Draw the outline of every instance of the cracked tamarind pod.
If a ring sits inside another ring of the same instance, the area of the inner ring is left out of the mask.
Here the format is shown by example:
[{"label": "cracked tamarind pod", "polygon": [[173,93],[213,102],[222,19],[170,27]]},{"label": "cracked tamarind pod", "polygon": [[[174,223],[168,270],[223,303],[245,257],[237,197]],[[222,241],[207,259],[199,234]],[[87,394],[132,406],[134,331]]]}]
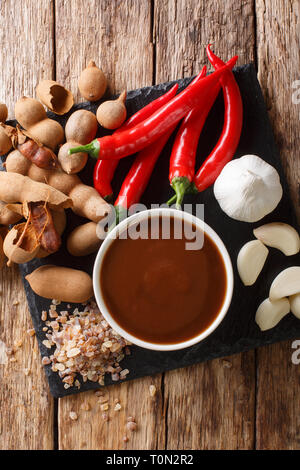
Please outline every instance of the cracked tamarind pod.
[{"label": "cracked tamarind pod", "polygon": [[[96,223],[109,214],[111,209],[109,205],[99,194],[95,188],[83,184],[77,175],[68,175],[59,169],[55,170],[46,170],[37,167],[29,161],[19,152],[15,150],[9,154],[6,160],[6,169],[8,173],[19,174],[25,176],[29,176],[32,180],[40,182],[46,182],[51,186],[62,192],[70,197],[73,204],[72,209],[75,213]],[[1,190],[0,192],[0,201],[1,199]]]},{"label": "cracked tamarind pod", "polygon": [[28,221],[15,226],[9,231],[4,240],[3,247],[4,253],[8,259],[7,266],[10,266],[14,263],[20,264],[25,263],[31,260],[35,257],[39,250],[40,246],[36,237],[33,227],[28,219]]}]

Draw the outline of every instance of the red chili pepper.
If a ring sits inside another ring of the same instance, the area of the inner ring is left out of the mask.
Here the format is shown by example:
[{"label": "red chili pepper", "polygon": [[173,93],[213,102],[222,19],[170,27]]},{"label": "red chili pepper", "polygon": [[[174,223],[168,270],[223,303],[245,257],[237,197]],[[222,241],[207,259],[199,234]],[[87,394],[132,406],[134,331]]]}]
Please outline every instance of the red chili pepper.
[{"label": "red chili pepper", "polygon": [[[119,195],[115,203],[116,215],[116,223],[118,223],[122,216],[131,205],[137,203],[145,190],[147,186],[157,160],[163,149],[177,125],[174,125],[166,134],[162,136],[150,146],[146,147],[138,153],[138,154],[122,185]],[[206,66],[204,66],[201,72],[191,83],[194,83],[206,75]]]},{"label": "red chili pepper", "polygon": [[122,213],[126,211],[131,205],[137,203],[145,190],[147,186],[157,160],[168,140],[175,129],[176,125],[174,125],[170,130],[151,145],[140,151],[135,159],[122,185],[117,199],[115,203],[116,215],[116,223],[123,218]]},{"label": "red chili pepper", "polygon": [[147,119],[132,128],[119,133],[93,140],[90,144],[70,149],[69,154],[75,153],[81,151],[89,153],[94,158],[107,159],[122,158],[139,151],[151,144],[168,131],[171,127],[175,125],[193,108],[205,102],[207,95],[225,71],[236,63],[237,57],[234,58],[212,74],[194,83],[190,86],[186,88],[158,110]]},{"label": "red chili pepper", "polygon": [[[94,187],[105,200],[111,200],[113,192],[112,193],[111,182],[112,180],[119,161],[118,159],[112,159],[108,160],[98,160],[94,168]],[[172,98],[174,97],[178,89],[178,84],[175,84],[170,90],[138,111],[125,122],[121,127],[116,130],[114,134],[119,133],[134,126],[147,118]]]},{"label": "red chili pepper", "polygon": [[115,132],[115,134],[127,129],[131,128],[143,121],[150,116],[159,109],[172,98],[176,95],[178,88],[177,82],[170,90],[165,93],[142,108],[134,114],[119,128]]},{"label": "red chili pepper", "polygon": [[[195,186],[199,192],[204,190],[213,184],[225,165],[232,159],[238,145],[242,129],[243,111],[242,101],[239,88],[236,82],[232,71],[228,69],[220,78],[220,81],[223,89],[225,109],[225,116],[223,130],[219,140],[211,153],[206,159],[198,171],[194,179]],[[223,61],[210,51],[210,45],[207,45],[207,53],[208,57],[215,69],[222,70],[224,65]]]},{"label": "red chili pepper", "polygon": [[173,202],[173,199],[176,199],[176,206],[180,206],[187,190],[190,186],[193,180],[195,172],[195,161],[199,138],[206,120],[209,112],[218,95],[220,88],[219,81],[212,89],[204,105],[193,109],[189,112],[182,122],[175,139],[170,159],[169,181],[176,194],[176,198],[172,198],[169,202]]}]

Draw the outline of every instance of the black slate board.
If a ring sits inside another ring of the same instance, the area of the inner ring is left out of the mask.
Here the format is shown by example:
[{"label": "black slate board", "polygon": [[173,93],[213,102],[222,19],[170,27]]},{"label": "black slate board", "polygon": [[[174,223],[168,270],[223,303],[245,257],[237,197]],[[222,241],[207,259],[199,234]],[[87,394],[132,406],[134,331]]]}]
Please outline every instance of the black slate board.
[{"label": "black slate board", "polygon": [[[300,337],[300,322],[290,313],[273,329],[262,333],[255,323],[254,318],[257,307],[261,301],[267,297],[270,284],[274,278],[283,268],[300,263],[300,255],[286,257],[276,249],[270,249],[270,254],[262,273],[254,286],[245,288],[242,284],[235,269],[237,253],[243,244],[253,238],[252,231],[254,227],[270,221],[280,221],[290,223],[297,228],[297,223],[289,195],[289,191],[284,177],[263,98],[253,65],[246,65],[234,70],[241,91],[244,109],[244,120],[242,133],[236,157],[246,154],[257,154],[279,170],[284,192],[284,196],[275,211],[257,224],[249,224],[235,221],[226,216],[221,210],[213,195],[212,187],[196,196],[186,197],[186,203],[205,203],[205,220],[221,237],[227,247],[233,263],[235,274],[235,286],[233,300],[227,315],[222,323],[209,338],[188,349],[171,352],[156,352],[132,346],[132,354],[122,361],[122,367],[130,369],[128,380],[177,368],[255,348],[262,345]],[[27,298],[42,356],[50,354],[42,343],[45,338],[42,330],[41,311],[49,309],[50,301],[36,296],[23,277],[42,264],[50,263],[83,269],[92,273],[94,254],[84,258],[72,258],[63,247],[59,252],[43,260],[35,260],[20,267],[26,292]],[[168,181],[168,161],[174,136],[172,136],[158,162],[141,202],[150,207],[151,203],[164,203],[172,194]],[[198,150],[197,167],[216,143],[222,129],[223,121],[223,102],[221,92],[202,132]],[[175,82],[129,91],[126,105],[129,116],[169,89]],[[75,387],[65,390],[57,374],[51,371],[51,366],[45,368],[51,392],[56,398],[79,392]],[[115,175],[114,190],[116,194],[131,163],[133,156],[122,160]],[[83,221],[68,210],[68,229],[63,237],[64,241],[69,232]],[[92,185],[92,170],[94,162],[91,158],[81,175],[83,181]],[[75,106],[72,110],[82,108],[95,112],[98,104],[84,103]],[[80,391],[99,388],[98,384],[88,382],[81,385]],[[49,112],[49,117],[57,120],[64,125],[69,115],[58,117]],[[179,91],[188,85],[192,79],[178,80]],[[108,375],[105,381],[106,385],[113,383]],[[58,306],[61,311],[66,308],[66,304]]]}]

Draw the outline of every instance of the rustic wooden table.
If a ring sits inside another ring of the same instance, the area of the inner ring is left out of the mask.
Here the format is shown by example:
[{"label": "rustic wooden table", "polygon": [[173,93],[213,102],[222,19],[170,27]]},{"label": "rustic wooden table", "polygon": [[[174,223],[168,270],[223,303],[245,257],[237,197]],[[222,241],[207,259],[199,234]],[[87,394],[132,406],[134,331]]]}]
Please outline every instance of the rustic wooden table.
[{"label": "rustic wooden table", "polygon": [[[265,0],[100,0],[17,0],[0,0],[1,67],[0,72],[0,101],[7,103],[12,118],[14,102],[23,95],[35,97],[35,86],[40,78],[53,78],[71,88],[78,101],[77,78],[89,59],[94,59],[108,75],[112,91],[136,88],[196,74],[205,62],[205,44],[212,42],[217,53],[226,58],[239,53],[239,64],[255,62],[264,92],[294,201],[298,206],[299,150],[298,136],[300,105],[292,104],[293,81],[299,79],[300,61],[300,43],[299,38],[300,16],[299,1]],[[134,415],[139,427],[125,447],[130,449],[300,449],[300,406],[299,401],[300,365],[292,365],[291,341],[183,369],[107,388],[111,404],[118,397],[123,410],[112,414],[109,422],[103,422],[95,394],[87,393],[56,400],[50,396],[40,359],[36,340],[25,334],[31,322],[19,273],[16,268],[1,271],[2,292],[0,330],[0,346],[19,344],[15,362],[0,363],[0,448],[8,449],[122,449],[125,422],[128,415]],[[158,388],[155,398],[150,398],[149,387],[152,383]],[[78,413],[78,421],[69,420],[70,410]],[[80,406],[89,402],[91,411],[83,411]]]}]

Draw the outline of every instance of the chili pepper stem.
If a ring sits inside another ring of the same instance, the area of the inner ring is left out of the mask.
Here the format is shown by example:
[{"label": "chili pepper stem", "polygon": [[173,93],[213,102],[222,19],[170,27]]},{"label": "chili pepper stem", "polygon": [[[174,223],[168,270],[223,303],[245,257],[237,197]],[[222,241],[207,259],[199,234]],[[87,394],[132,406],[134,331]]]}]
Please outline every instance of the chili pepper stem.
[{"label": "chili pepper stem", "polygon": [[[189,186],[185,189],[184,195],[189,194],[197,194],[198,192],[198,191],[194,183],[194,182],[190,183],[189,182]],[[177,206],[177,192],[167,201],[167,205],[171,206],[175,201]],[[183,178],[182,176],[181,178]]]},{"label": "chili pepper stem", "polygon": [[71,155],[78,152],[87,152],[93,158],[98,159],[100,147],[100,145],[97,139],[96,139],[89,143],[89,144],[76,147],[69,149],[68,154]]},{"label": "chili pepper stem", "polygon": [[174,203],[176,202],[177,196],[175,193],[167,202],[167,205],[170,206]]},{"label": "chili pepper stem", "polygon": [[106,202],[111,203],[112,203],[113,199],[113,194],[107,194],[109,195],[105,195],[103,198]]},{"label": "chili pepper stem", "polygon": [[173,178],[172,182],[172,186],[176,194],[176,208],[180,209],[185,194],[187,190],[190,185],[190,182],[188,178],[184,176],[185,177],[177,177]]},{"label": "chili pepper stem", "polygon": [[113,223],[109,226],[108,231],[109,232],[115,227],[123,220],[126,219],[127,215],[127,209],[124,207],[119,205],[115,205],[117,206],[114,206],[115,212],[115,219]]}]

